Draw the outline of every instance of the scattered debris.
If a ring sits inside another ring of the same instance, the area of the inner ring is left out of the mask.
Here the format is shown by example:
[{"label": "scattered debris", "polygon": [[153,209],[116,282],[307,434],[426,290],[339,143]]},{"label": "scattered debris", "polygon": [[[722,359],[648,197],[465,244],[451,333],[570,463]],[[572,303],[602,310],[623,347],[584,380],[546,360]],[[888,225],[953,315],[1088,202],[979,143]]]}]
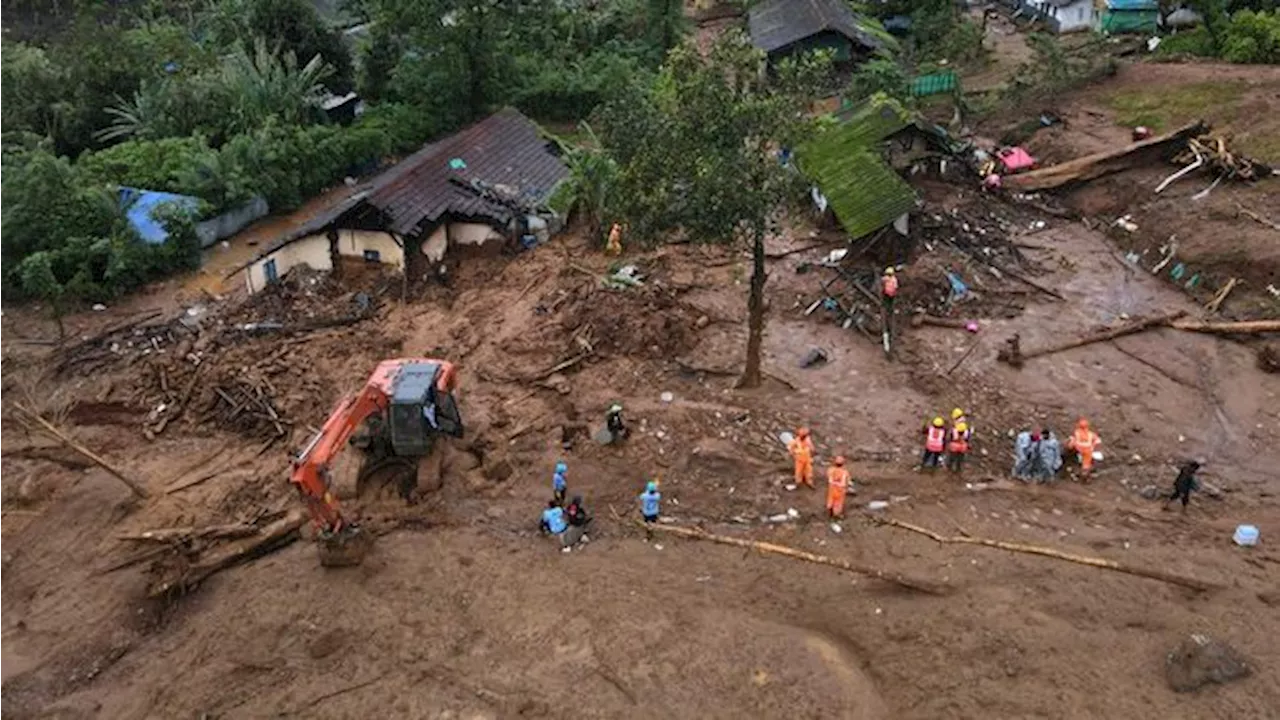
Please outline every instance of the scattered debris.
[{"label": "scattered debris", "polygon": [[1252,673],[1252,669],[1240,653],[1225,643],[1202,634],[1191,634],[1166,655],[1166,680],[1175,692],[1190,692],[1212,683],[1221,684],[1246,677]]},{"label": "scattered debris", "polygon": [[306,513],[298,508],[260,529],[255,535],[216,548],[203,557],[191,558],[185,553],[176,559],[177,563],[160,563],[152,572],[160,576],[149,588],[149,595],[153,597],[172,597],[189,591],[205,579],[222,570],[279,549],[298,539],[298,531],[307,521]]},{"label": "scattered debris", "polygon": [[1257,160],[1233,153],[1229,148],[1226,137],[1205,134],[1187,139],[1187,148],[1173,158],[1173,162],[1180,164],[1190,164],[1184,171],[1195,167],[1204,166],[1213,171],[1216,176],[1235,180],[1252,181],[1271,176],[1274,172],[1271,167]]},{"label": "scattered debris", "polygon": [[1051,189],[1077,182],[1091,180],[1138,165],[1146,158],[1165,152],[1169,147],[1186,143],[1189,139],[1203,134],[1209,128],[1202,122],[1196,122],[1177,129],[1169,133],[1138,142],[1121,149],[1094,154],[1045,168],[1010,176],[1004,180],[1004,185],[1010,189],[1024,192]]}]

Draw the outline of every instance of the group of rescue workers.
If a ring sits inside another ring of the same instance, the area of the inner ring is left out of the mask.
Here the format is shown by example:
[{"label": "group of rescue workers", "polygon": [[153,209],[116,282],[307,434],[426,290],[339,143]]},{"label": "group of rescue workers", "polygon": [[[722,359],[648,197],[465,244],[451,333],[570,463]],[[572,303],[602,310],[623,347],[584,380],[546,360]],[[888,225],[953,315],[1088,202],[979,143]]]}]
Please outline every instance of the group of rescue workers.
[{"label": "group of rescue workers", "polygon": [[[962,473],[973,437],[973,425],[964,410],[955,407],[950,414],[950,424],[939,414],[923,426],[924,448],[917,471],[932,471],[943,465],[953,474]],[[563,552],[570,552],[574,545],[587,540],[586,530],[592,519],[578,494],[565,506],[568,466],[562,461],[556,464],[552,482],[553,495],[542,515],[541,528],[544,533],[560,538]],[[1024,481],[1051,482],[1062,466],[1063,447],[1049,428],[1026,430],[1016,436],[1013,476]],[[1081,482],[1089,483],[1102,441],[1085,418],[1080,418],[1065,445],[1065,451],[1079,461]],[[852,478],[843,455],[836,455],[827,469],[826,514],[833,520],[843,517],[846,498],[852,486]],[[794,461],[795,487],[815,488],[813,477],[814,445],[809,428],[801,426],[788,441],[787,448]],[[1185,510],[1191,491],[1199,485],[1194,475],[1204,461],[1190,461],[1181,466],[1173,493],[1164,504],[1180,499]],[[658,522],[662,497],[656,481],[647,481],[644,491],[637,497],[645,524]],[[610,445],[624,440],[629,434],[622,417],[622,406],[615,403],[608,408],[605,420],[606,440]],[[881,278],[880,289],[886,315],[891,315],[899,285],[893,267],[889,267]],[[616,242],[620,229],[616,224],[611,232],[611,245]]]}]

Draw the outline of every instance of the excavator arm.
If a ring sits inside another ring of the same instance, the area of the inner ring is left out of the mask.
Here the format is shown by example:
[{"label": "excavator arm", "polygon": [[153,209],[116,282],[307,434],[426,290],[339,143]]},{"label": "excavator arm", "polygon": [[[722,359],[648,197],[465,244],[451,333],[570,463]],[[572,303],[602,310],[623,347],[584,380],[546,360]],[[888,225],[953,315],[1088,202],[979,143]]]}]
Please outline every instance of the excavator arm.
[{"label": "excavator arm", "polygon": [[330,466],[336,455],[344,449],[353,433],[372,415],[385,415],[389,402],[387,395],[376,383],[369,383],[357,394],[343,397],[321,429],[294,461],[290,482],[297,488],[318,529],[330,533],[340,533],[348,525],[331,490]]}]

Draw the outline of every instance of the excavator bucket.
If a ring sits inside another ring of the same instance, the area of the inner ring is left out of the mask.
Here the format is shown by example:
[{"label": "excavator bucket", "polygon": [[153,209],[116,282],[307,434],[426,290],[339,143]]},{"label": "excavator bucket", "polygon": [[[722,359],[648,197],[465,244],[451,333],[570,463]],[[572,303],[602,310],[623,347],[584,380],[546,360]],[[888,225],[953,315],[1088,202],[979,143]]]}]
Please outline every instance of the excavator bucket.
[{"label": "excavator bucket", "polygon": [[321,565],[325,567],[338,567],[360,565],[372,545],[372,536],[356,526],[348,526],[338,533],[323,533],[316,539]]}]

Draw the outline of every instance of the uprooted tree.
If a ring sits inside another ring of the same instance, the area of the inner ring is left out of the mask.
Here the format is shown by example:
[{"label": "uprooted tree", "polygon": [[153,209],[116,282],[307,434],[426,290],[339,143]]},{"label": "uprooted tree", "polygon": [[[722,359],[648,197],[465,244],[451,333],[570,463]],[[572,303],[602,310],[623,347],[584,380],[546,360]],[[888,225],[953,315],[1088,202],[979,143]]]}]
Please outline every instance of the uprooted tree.
[{"label": "uprooted tree", "polygon": [[806,110],[830,77],[828,54],[813,54],[764,72],[765,58],[740,32],[725,34],[705,56],[689,43],[673,49],[653,84],[637,86],[598,110],[597,119],[604,151],[616,161],[619,169],[613,214],[627,224],[629,237],[650,241],[672,231],[681,231],[692,241],[750,243],[754,264],[750,281],[747,356],[739,387],[760,385],[766,273],[764,240],[780,206],[799,196],[804,184],[798,174],[779,161],[778,151],[802,138],[811,122]]}]

